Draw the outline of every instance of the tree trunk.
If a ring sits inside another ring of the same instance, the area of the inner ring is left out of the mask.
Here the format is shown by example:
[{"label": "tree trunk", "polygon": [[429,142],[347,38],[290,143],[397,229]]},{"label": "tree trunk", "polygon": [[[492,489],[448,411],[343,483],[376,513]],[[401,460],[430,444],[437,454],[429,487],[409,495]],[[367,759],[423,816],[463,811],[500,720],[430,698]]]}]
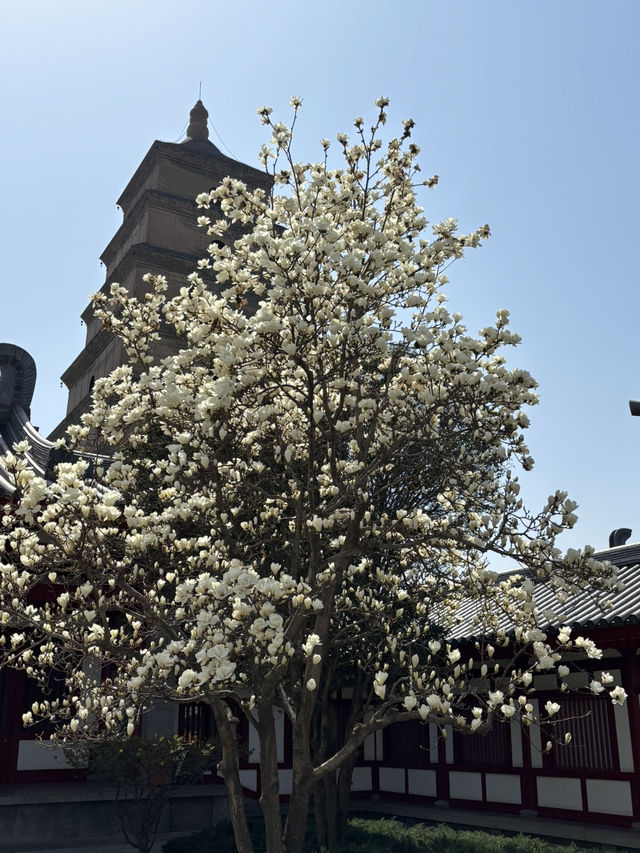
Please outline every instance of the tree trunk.
[{"label": "tree trunk", "polygon": [[353,772],[359,753],[357,750],[350,757],[346,759],[339,772],[335,798],[335,842],[342,840],[344,836],[349,812],[349,805],[351,794],[351,785]]},{"label": "tree trunk", "polygon": [[326,820],[326,794],[324,785],[321,781],[315,784],[313,791],[314,819],[316,834],[318,845],[321,849],[327,848],[329,844],[328,839],[328,828]]},{"label": "tree trunk", "polygon": [[[318,836],[319,844],[328,848],[335,843],[339,839],[336,833],[337,823],[337,813],[336,809],[337,799],[337,790],[335,777],[332,773],[322,779],[316,786],[316,791],[321,793],[319,803],[317,797],[315,801],[319,805],[315,806],[320,810],[320,814],[316,813],[316,825]],[[322,840],[320,840],[320,832],[322,835]]]},{"label": "tree trunk", "polygon": [[308,816],[310,792],[308,781],[303,784],[297,784],[295,774],[292,781],[292,791],[289,803],[285,831],[285,847],[286,853],[302,853],[305,838]]},{"label": "tree trunk", "polygon": [[317,783],[314,789],[314,805],[316,832],[319,847],[329,847],[343,839],[348,818],[352,776],[357,757],[357,753],[348,758],[340,769],[336,779],[336,775],[332,773],[325,776]]},{"label": "tree trunk", "polygon": [[238,853],[253,853],[253,847],[249,833],[244,806],[244,794],[240,780],[239,771],[239,755],[237,746],[236,731],[237,721],[232,717],[228,705],[220,700],[212,700],[211,704],[222,750],[222,759],[218,766],[226,787],[231,819]]},{"label": "tree trunk", "polygon": [[[335,774],[329,774],[314,785],[314,813],[317,839],[320,847],[328,847],[336,841],[335,831],[336,819],[336,793]],[[315,710],[312,728],[312,752],[314,766],[320,765],[327,757],[330,751],[334,752],[336,747],[338,731],[336,708],[327,691],[320,706]]]},{"label": "tree trunk", "polygon": [[[340,841],[344,836],[348,816],[353,770],[361,753],[359,748],[345,759],[339,771],[328,774],[314,788],[314,801],[316,813],[316,826],[319,843],[327,847]],[[349,716],[341,726],[339,718],[344,712],[337,698],[333,701],[327,694],[320,710],[314,717],[314,766],[318,766],[343,745],[346,733],[352,729],[362,709],[362,691],[359,679],[354,687]]]},{"label": "tree trunk", "polygon": [[309,734],[307,726],[300,726],[298,720],[298,725],[293,725],[292,774],[292,792],[290,798],[285,829],[285,847],[286,853],[302,853],[305,838],[311,790],[311,767],[309,745]]},{"label": "tree trunk", "polygon": [[265,831],[266,849],[267,853],[284,853],[280,807],[278,763],[277,758],[277,744],[273,703],[269,699],[258,704],[259,722],[260,761],[261,794],[259,801],[263,816]]}]

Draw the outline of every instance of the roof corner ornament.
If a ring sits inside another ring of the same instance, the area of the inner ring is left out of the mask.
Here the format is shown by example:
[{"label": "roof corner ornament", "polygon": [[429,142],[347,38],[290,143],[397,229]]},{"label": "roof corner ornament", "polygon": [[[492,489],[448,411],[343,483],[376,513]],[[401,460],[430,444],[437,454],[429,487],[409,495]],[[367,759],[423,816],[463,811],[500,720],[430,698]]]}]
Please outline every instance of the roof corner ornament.
[{"label": "roof corner ornament", "polygon": [[625,545],[632,533],[632,529],[626,528],[619,528],[614,530],[610,533],[609,540],[609,547],[611,548]]},{"label": "roof corner ornament", "polygon": [[6,343],[0,343],[0,425],[6,422],[15,405],[20,405],[28,417],[30,413],[30,407],[36,380],[36,369],[34,360],[27,352],[18,346]]},{"label": "roof corner ornament", "polygon": [[188,140],[195,141],[205,141],[209,139],[209,133],[207,124],[208,112],[199,98],[190,112],[190,119],[186,134]]}]

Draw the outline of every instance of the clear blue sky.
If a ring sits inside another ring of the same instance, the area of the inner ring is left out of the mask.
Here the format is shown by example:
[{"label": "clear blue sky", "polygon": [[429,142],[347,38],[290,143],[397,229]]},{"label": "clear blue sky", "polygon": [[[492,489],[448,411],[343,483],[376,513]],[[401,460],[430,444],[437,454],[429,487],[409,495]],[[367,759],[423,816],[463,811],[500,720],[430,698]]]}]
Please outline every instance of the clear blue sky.
[{"label": "clear blue sky", "polygon": [[301,160],[319,156],[319,139],[345,129],[382,94],[391,97],[390,126],[414,116],[423,172],[440,174],[440,187],[424,199],[430,220],[456,215],[466,231],[488,222],[494,233],[489,243],[451,269],[450,306],[464,314],[472,331],[491,321],[497,308],[507,307],[524,344],[511,355],[511,363],[529,369],[540,383],[541,404],[533,411],[529,440],[537,467],[523,478],[525,499],[535,508],[556,488],[564,488],[580,503],[580,523],[560,544],[606,546],[611,528],[629,525],[640,540],[639,460],[640,420],[630,418],[626,401],[640,395],[638,362],[639,120],[638,112],[640,1],[549,0],[493,2],[410,0],[395,4],[365,0],[207,2],[203,0],[110,0],[105,4],[74,0],[3,0],[0,33],[1,170],[2,228],[0,232],[0,340],[18,344],[34,355],[39,373],[32,410],[33,420],[46,434],[63,416],[67,400],[58,378],[84,345],[79,315],[105,278],[98,257],[122,220],[114,203],[153,140],[179,141],[200,85],[213,125],[235,157],[253,164],[264,135],[255,107],[268,103],[285,118],[290,93],[304,96],[298,150]]}]

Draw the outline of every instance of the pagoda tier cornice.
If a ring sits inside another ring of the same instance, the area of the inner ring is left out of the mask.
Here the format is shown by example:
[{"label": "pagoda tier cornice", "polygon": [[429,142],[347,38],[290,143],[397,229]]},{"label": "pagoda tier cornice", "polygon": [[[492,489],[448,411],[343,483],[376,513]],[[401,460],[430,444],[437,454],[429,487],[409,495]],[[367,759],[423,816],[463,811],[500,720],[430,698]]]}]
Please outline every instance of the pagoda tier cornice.
[{"label": "pagoda tier cornice", "polygon": [[[195,271],[200,255],[179,252],[175,250],[144,243],[139,243],[131,247],[98,292],[108,295],[112,284],[124,280],[135,267],[145,266],[145,272],[174,273],[186,276]],[[87,325],[93,317],[93,307],[90,302],[81,314],[83,320]],[[66,374],[61,377],[63,381]]]},{"label": "pagoda tier cornice", "polygon": [[101,330],[93,336],[73,362],[69,366],[61,376],[62,380],[68,388],[83,374],[112,339],[113,334],[104,330]]},{"label": "pagoda tier cornice", "polygon": [[151,208],[190,218],[195,223],[198,209],[195,201],[170,193],[152,189],[147,189],[140,196],[131,210],[125,217],[123,222],[104,250],[100,258],[107,269],[107,275],[110,279],[116,271],[111,272],[111,268],[120,247],[145,214]]},{"label": "pagoda tier cornice", "polygon": [[211,186],[215,186],[228,176],[245,181],[252,186],[261,186],[268,190],[272,182],[272,177],[265,172],[235,160],[223,154],[210,142],[189,142],[180,144],[155,141],[150,148],[117,201],[125,215],[162,160],[168,161],[193,173],[199,173],[211,179]]}]

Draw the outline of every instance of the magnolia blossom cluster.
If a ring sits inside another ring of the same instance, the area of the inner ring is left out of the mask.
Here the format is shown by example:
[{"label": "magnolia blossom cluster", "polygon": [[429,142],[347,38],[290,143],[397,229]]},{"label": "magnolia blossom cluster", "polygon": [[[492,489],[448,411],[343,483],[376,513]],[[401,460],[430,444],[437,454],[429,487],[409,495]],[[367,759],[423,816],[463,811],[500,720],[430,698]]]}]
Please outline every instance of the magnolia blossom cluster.
[{"label": "magnolia blossom cluster", "polygon": [[[257,727],[255,708],[278,704],[296,727],[307,723],[318,704],[344,683],[357,687],[359,714],[348,736],[355,750],[366,733],[410,717],[472,731],[518,715],[526,725],[540,719],[530,699],[536,672],[556,671],[562,687],[564,652],[573,649],[597,659],[593,643],[563,628],[555,638],[544,629],[554,618],[536,606],[535,592],[543,582],[553,591],[559,614],[568,596],[589,584],[604,594],[616,588],[615,570],[594,560],[590,549],[560,554],[555,536],[575,523],[575,503],[558,491],[537,514],[524,509],[516,470],[533,465],[524,436],[537,385],[526,371],[509,366],[503,353],[519,342],[504,310],[474,337],[446,301],[448,266],[488,237],[488,227],[460,236],[454,218],[430,227],[417,196],[437,178],[420,182],[411,120],[385,145],[381,138],[388,102],[381,98],[371,134],[357,118],[354,137],[337,136],[342,165],[330,169],[327,139],[319,163],[294,162],[291,129],[260,112],[273,137],[260,156],[274,175],[271,193],[228,178],[198,198],[201,225],[212,236],[210,251],[182,289],[171,289],[163,277],[147,277],[147,292],[141,299],[116,284],[92,300],[103,327],[121,338],[131,361],[95,383],[92,409],[68,432],[67,444],[96,459],[59,464],[52,483],[35,476],[20,445],[6,462],[17,486],[15,501],[6,507],[0,534],[0,615],[4,660],[40,680],[44,698],[28,713],[55,717],[73,733],[121,727],[131,732],[141,712],[156,698],[211,702],[232,700]],[[509,558],[523,573],[502,578],[485,569],[489,553]],[[183,342],[180,352],[157,360],[155,349],[167,328]],[[621,702],[625,692],[602,676],[590,688]],[[67,679],[64,698],[45,698],[52,671]],[[327,760],[317,772],[329,773],[336,767]]]}]

